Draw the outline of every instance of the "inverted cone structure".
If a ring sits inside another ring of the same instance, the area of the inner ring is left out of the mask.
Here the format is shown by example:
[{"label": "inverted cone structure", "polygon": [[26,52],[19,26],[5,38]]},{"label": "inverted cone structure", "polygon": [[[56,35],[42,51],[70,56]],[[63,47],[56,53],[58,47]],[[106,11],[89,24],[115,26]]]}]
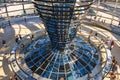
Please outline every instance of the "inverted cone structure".
[{"label": "inverted cone structure", "polygon": [[94,0],[35,0],[34,4],[37,9],[38,13],[42,19],[42,20],[44,23],[44,24],[49,36],[53,47],[55,47],[59,49],[64,48],[66,45],[67,44],[71,42],[71,41],[75,36],[77,29],[78,25],[79,27],[80,21],[81,16],[83,16],[88,8],[89,8],[93,1]]},{"label": "inverted cone structure", "polygon": [[[80,20],[84,15],[89,8],[93,1],[94,0],[36,0],[33,2],[41,18],[48,33],[49,38],[39,39],[28,46],[28,50],[26,51],[25,60],[28,66],[33,72],[38,74],[41,76],[46,78],[45,80],[49,79],[56,80],[75,80],[84,76],[87,74],[91,73],[93,69],[94,69],[98,62],[98,58],[99,58],[97,54],[97,50],[92,46],[85,41],[84,42],[83,36],[77,35],[76,37],[78,27],[80,26]],[[29,48],[33,45],[34,45],[34,48],[33,49]],[[83,80],[83,77],[82,79],[79,80]]]}]

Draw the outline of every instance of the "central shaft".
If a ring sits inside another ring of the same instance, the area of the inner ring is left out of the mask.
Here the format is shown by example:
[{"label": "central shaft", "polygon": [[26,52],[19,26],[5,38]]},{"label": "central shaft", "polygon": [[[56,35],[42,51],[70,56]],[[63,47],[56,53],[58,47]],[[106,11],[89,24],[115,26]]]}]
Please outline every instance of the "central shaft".
[{"label": "central shaft", "polygon": [[52,44],[52,47],[55,48],[60,49],[64,49],[67,43],[71,44],[70,43],[75,36],[75,35],[77,31],[77,27],[79,26],[80,22],[79,18],[81,17],[78,15],[81,15],[85,13],[85,10],[87,10],[90,4],[82,4],[87,2],[81,2],[78,0],[63,0],[65,1],[61,0],[57,1],[53,0],[52,1],[48,1],[44,0],[46,1],[39,1],[39,5],[36,3],[34,3],[38,5],[34,5],[37,7],[37,11],[39,12],[40,16],[41,17],[47,31]]},{"label": "central shaft", "polygon": [[[51,41],[53,47],[55,47],[59,49],[64,48],[66,44],[70,42],[70,32],[69,32],[71,20],[73,15],[73,12],[74,8],[74,2],[71,4],[65,3],[54,3],[50,2],[52,3],[46,4],[48,5],[43,7],[41,8],[45,9],[46,6],[46,10],[47,9],[48,9],[47,11],[47,15],[43,13],[43,14],[40,15],[44,17],[41,18],[44,20],[45,26]],[[71,5],[72,5],[73,5],[72,7]]]}]

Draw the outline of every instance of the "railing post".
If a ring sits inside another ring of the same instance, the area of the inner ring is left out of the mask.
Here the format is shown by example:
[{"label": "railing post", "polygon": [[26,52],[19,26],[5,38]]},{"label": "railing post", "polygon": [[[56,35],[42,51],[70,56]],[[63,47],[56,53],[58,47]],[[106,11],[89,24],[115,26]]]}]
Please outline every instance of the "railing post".
[{"label": "railing post", "polygon": [[11,26],[10,17],[8,13],[7,5],[5,3],[5,8],[8,20],[9,26]]}]

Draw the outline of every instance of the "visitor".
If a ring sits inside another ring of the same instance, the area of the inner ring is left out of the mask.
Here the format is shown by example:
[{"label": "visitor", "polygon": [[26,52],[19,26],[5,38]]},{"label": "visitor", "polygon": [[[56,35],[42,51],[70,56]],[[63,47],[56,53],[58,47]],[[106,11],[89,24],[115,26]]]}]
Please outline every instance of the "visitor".
[{"label": "visitor", "polygon": [[116,75],[112,72],[110,74],[110,78],[109,76],[110,80],[115,80],[116,79]]},{"label": "visitor", "polygon": [[99,23],[100,22],[100,18],[98,18]]},{"label": "visitor", "polygon": [[31,40],[34,41],[34,35],[32,33],[31,38]]},{"label": "visitor", "polygon": [[93,33],[93,30],[90,30],[90,35],[94,34]]},{"label": "visitor", "polygon": [[91,29],[88,37],[88,41],[90,44],[90,38],[93,33],[93,29],[92,31]]},{"label": "visitor", "polygon": [[107,37],[106,38],[105,43],[108,45],[110,45],[111,40],[109,36]]},{"label": "visitor", "polygon": [[90,44],[90,34],[88,37],[88,41]]},{"label": "visitor", "polygon": [[7,57],[7,53],[5,51],[4,55],[5,59]]},{"label": "visitor", "polygon": [[103,38],[100,40],[104,43],[106,43],[105,38]]},{"label": "visitor", "polygon": [[81,24],[79,28],[80,28],[80,34],[82,29],[82,28]]},{"label": "visitor", "polygon": [[119,27],[120,24],[120,20],[118,25]]},{"label": "visitor", "polygon": [[18,36],[16,36],[15,41],[17,44],[19,40]]},{"label": "visitor", "polygon": [[98,50],[99,49],[103,48],[103,44],[105,43],[105,39],[103,38],[102,37],[101,42],[98,46]]},{"label": "visitor", "polygon": [[34,14],[36,14],[36,11],[34,9]]},{"label": "visitor", "polygon": [[115,56],[113,56],[112,63],[115,64],[116,62],[117,61]]},{"label": "visitor", "polygon": [[19,35],[19,39],[22,40],[22,37],[20,33]]},{"label": "visitor", "polygon": [[10,75],[9,80],[13,80],[11,76]]},{"label": "visitor", "polygon": [[91,78],[92,77],[92,73],[90,73],[92,72],[88,73],[88,78]]},{"label": "visitor", "polygon": [[15,79],[16,80],[18,80],[16,76]]},{"label": "visitor", "polygon": [[17,77],[17,75],[14,75],[14,79],[17,80],[18,80]]},{"label": "visitor", "polygon": [[102,18],[101,22],[104,23],[104,20]]},{"label": "visitor", "polygon": [[114,72],[114,74],[117,70],[117,61],[113,64],[112,68],[112,72]]},{"label": "visitor", "polygon": [[6,42],[6,40],[2,40],[3,47],[7,47]]},{"label": "visitor", "polygon": [[112,70],[114,73],[117,69],[117,61],[114,55],[112,61],[113,67],[112,65]]},{"label": "visitor", "polygon": [[27,20],[25,16],[24,20],[26,24],[27,22]]},{"label": "visitor", "polygon": [[94,20],[96,20],[96,16],[95,15]]},{"label": "visitor", "polygon": [[104,20],[104,24],[106,21],[107,20]]},{"label": "visitor", "polygon": [[97,38],[98,33],[96,31],[95,35]]},{"label": "visitor", "polygon": [[111,51],[114,46],[114,41],[112,41],[110,45],[110,49]]},{"label": "visitor", "polygon": [[7,43],[6,42],[5,40],[2,40],[2,43],[3,45]]},{"label": "visitor", "polygon": [[103,43],[101,43],[98,45],[98,49],[101,49],[103,47]]}]

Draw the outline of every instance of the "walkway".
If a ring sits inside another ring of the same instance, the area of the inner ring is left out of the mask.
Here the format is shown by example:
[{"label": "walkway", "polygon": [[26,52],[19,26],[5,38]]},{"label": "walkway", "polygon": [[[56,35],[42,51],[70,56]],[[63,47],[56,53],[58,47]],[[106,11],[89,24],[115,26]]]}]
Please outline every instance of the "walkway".
[{"label": "walkway", "polygon": [[[12,44],[16,42],[14,40],[16,35],[21,34],[23,36],[39,29],[41,29],[41,26],[39,25],[40,24],[42,25],[42,29],[43,27],[44,26],[40,23],[39,22],[42,22],[37,18],[33,19],[32,19],[28,21],[27,20],[27,24],[23,21],[21,21],[16,23],[12,23],[12,27],[8,26],[4,29],[0,29],[0,43],[2,39],[8,40],[7,41],[8,48],[7,46],[7,48],[3,48],[1,44],[0,45],[1,45],[0,48],[0,79],[3,80],[8,80],[10,76],[14,76],[9,74],[12,72],[11,71],[11,69],[9,63],[6,58],[8,58],[9,55],[8,54],[11,50],[14,45],[15,44]],[[120,41],[120,36],[116,35],[113,33],[111,33],[105,30],[98,28],[94,26],[90,26],[90,27],[86,25],[83,24],[84,28],[83,26],[82,29],[87,31],[87,28],[91,29],[97,32],[104,33],[105,35],[109,35],[115,42]],[[115,55],[118,62],[119,66],[120,64],[120,58],[119,60],[120,54],[120,49],[117,44],[116,44],[112,51],[112,54],[114,57]],[[120,69],[119,72],[116,74],[120,75]],[[6,56],[3,55],[6,54]],[[38,24],[35,23],[39,23],[39,24]],[[8,66],[7,64],[8,62]]]},{"label": "walkway", "polygon": [[[11,76],[13,77],[15,76],[11,75],[12,71],[11,66],[10,68],[10,63],[8,62],[9,58],[9,54],[11,51],[14,45],[15,41],[15,36],[19,34],[21,34],[23,36],[31,33],[44,27],[42,26],[44,25],[39,26],[40,23],[41,25],[41,21],[39,20],[40,19],[35,17],[35,19],[32,19],[26,23],[22,20],[20,22],[16,22],[12,23],[12,27],[8,26],[6,28],[2,29],[0,29],[0,80],[9,80],[10,75]],[[7,44],[8,47],[4,48],[1,42],[3,39],[6,40]],[[6,56],[4,55],[5,53],[6,55]]]}]

